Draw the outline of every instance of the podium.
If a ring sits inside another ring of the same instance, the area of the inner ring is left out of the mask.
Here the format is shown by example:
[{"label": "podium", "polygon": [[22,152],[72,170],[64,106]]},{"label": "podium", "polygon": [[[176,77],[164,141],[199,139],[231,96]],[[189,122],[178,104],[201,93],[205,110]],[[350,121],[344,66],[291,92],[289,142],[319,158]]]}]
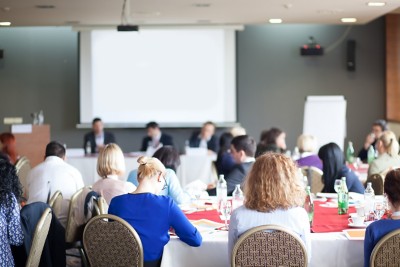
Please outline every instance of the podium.
[{"label": "podium", "polygon": [[43,161],[45,156],[45,152],[46,146],[50,141],[50,125],[32,125],[32,131],[28,133],[13,133],[16,139],[16,147],[17,151],[20,156],[25,156],[29,159],[31,167],[34,167]]}]

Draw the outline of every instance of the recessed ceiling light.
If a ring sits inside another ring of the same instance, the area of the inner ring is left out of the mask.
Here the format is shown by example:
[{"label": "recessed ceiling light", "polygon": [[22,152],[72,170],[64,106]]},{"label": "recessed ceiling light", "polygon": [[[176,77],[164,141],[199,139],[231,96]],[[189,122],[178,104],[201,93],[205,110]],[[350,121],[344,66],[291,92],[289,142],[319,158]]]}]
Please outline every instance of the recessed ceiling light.
[{"label": "recessed ceiling light", "polygon": [[269,19],[269,23],[276,24],[282,23],[282,19],[276,18],[272,18],[274,19]]},{"label": "recessed ceiling light", "polygon": [[53,5],[48,5],[44,4],[42,5],[36,5],[35,7],[39,9],[52,9],[56,7]]},{"label": "recessed ceiling light", "polygon": [[0,26],[10,26],[11,24],[11,22],[0,22]]},{"label": "recessed ceiling light", "polygon": [[386,2],[368,2],[367,5],[371,7],[381,7],[386,5]]},{"label": "recessed ceiling light", "polygon": [[344,23],[354,23],[358,20],[355,18],[343,18],[340,20]]},{"label": "recessed ceiling light", "polygon": [[209,3],[195,3],[194,6],[198,8],[204,8],[209,7],[212,5]]}]

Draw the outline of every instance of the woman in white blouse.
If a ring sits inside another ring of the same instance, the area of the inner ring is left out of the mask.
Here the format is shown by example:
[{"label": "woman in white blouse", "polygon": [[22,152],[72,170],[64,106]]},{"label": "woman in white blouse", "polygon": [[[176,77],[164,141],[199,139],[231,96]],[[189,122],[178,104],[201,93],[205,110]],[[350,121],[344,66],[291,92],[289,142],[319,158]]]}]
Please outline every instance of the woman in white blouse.
[{"label": "woman in white blouse", "polygon": [[244,205],[236,209],[231,215],[229,229],[228,252],[230,258],[234,246],[240,235],[252,228],[263,225],[273,224],[288,228],[298,234],[306,246],[309,260],[311,259],[311,252],[310,229],[308,215],[302,206],[305,199],[305,190],[298,175],[298,171],[295,163],[289,158],[281,154],[271,153],[267,153],[257,158],[245,180],[244,185],[244,192],[245,198]]},{"label": "woman in white blouse", "polygon": [[108,144],[100,151],[97,162],[97,173],[102,179],[98,180],[93,186],[92,189],[96,192],[103,196],[108,205],[113,197],[132,192],[137,189],[132,183],[120,180],[120,178],[125,172],[125,162],[124,158],[123,153],[119,146],[113,143]]}]

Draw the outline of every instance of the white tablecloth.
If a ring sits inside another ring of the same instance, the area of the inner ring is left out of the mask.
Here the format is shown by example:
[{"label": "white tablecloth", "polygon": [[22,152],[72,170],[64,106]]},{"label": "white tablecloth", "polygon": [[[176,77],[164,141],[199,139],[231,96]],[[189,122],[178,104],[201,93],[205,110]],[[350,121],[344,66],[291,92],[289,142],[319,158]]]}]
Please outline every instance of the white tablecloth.
[{"label": "white tablecloth", "polygon": [[[210,234],[203,234],[203,244],[199,247],[190,247],[175,237],[171,237],[170,241],[165,247],[161,267],[202,267],[206,266],[219,267],[225,267],[230,266],[230,261],[228,258],[228,251],[227,246],[228,240],[228,236],[227,232],[218,232]],[[346,238],[343,233],[311,233],[312,247],[311,267],[318,267],[322,266],[327,267],[363,267],[363,241],[351,241]]]}]

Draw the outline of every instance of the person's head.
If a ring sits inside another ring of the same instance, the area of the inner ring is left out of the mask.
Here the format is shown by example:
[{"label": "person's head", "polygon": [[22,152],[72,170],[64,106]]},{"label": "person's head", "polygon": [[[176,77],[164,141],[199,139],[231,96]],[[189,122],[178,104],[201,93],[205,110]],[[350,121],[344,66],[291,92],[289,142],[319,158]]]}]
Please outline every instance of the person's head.
[{"label": "person's head", "polygon": [[14,164],[17,160],[18,156],[18,154],[16,150],[16,139],[15,137],[12,133],[6,132],[1,134],[0,135],[1,151],[6,154],[9,158],[10,162]]},{"label": "person's head", "polygon": [[46,157],[52,156],[56,156],[62,159],[65,159],[66,150],[64,146],[58,142],[56,141],[51,141],[53,142],[48,143],[46,147],[45,156]]},{"label": "person's head", "polygon": [[272,153],[266,153],[257,158],[244,182],[245,207],[252,210],[256,210],[262,212],[269,212],[278,209],[282,209],[286,210],[290,208],[302,206],[304,202],[305,192],[296,165],[293,160],[282,154]]},{"label": "person's head", "polygon": [[122,151],[118,145],[113,143],[111,143],[104,146],[104,148],[100,151],[97,162],[97,171],[98,175],[102,178],[107,178],[107,176],[112,175],[122,176],[125,172],[125,163],[124,156]]},{"label": "person's head", "polygon": [[157,123],[153,121],[151,122],[150,122],[146,124],[147,136],[151,137],[152,138],[156,136],[160,133],[160,129],[158,123]]},{"label": "person's head", "polygon": [[167,186],[165,178],[166,170],[164,166],[157,158],[151,157],[141,156],[143,157],[139,157],[137,162],[139,163],[137,178],[140,186],[141,183],[146,183],[151,185],[156,193],[160,192],[164,188]]},{"label": "person's head", "polygon": [[219,141],[219,153],[223,153],[227,152],[230,148],[232,139],[233,139],[233,135],[229,132],[225,132],[221,134]]},{"label": "person's head", "polygon": [[378,149],[379,154],[387,153],[392,156],[397,155],[399,152],[399,144],[397,140],[396,135],[391,131],[384,131],[378,139],[376,145],[377,151]]},{"label": "person's head", "polygon": [[390,171],[386,174],[386,176],[384,182],[384,191],[387,196],[391,210],[395,210],[399,208],[400,208],[400,169],[395,169]]},{"label": "person's head", "polygon": [[345,160],[343,152],[340,148],[336,143],[328,143],[319,149],[318,155],[321,160],[323,164],[323,182],[325,186],[325,192],[334,192],[334,184],[335,180],[341,178],[341,171],[345,162]]},{"label": "person's head", "polygon": [[241,135],[246,135],[246,129],[240,126],[235,126],[231,128],[230,132],[233,137],[235,137]]},{"label": "person's head", "polygon": [[209,121],[208,121],[204,123],[201,129],[201,133],[200,134],[203,139],[209,139],[214,135],[216,126],[215,125],[213,122]]},{"label": "person's head", "polygon": [[375,121],[372,126],[372,132],[377,140],[380,137],[384,131],[388,130],[387,126],[387,122],[385,120],[381,119]]},{"label": "person's head", "polygon": [[96,135],[101,134],[103,132],[104,126],[102,120],[99,118],[94,118],[92,122],[92,129],[95,134]]},{"label": "person's head", "polygon": [[251,137],[247,135],[241,135],[243,136],[238,136],[232,139],[230,148],[231,152],[233,158],[236,163],[241,163],[245,161],[247,157],[254,157],[255,155],[256,148],[256,144],[255,140]]},{"label": "person's head", "polygon": [[261,134],[260,142],[261,142],[267,145],[274,144],[279,148],[283,150],[286,150],[286,144],[285,140],[286,136],[286,133],[281,130],[281,129],[273,127],[267,131],[263,131]]},{"label": "person's head", "polygon": [[173,170],[176,172],[180,164],[180,157],[178,151],[172,146],[164,146],[160,148],[153,154],[153,157],[158,159],[165,167]]},{"label": "person's head", "polygon": [[0,160],[0,204],[6,203],[10,203],[12,200],[12,193],[18,201],[21,196],[22,196],[22,187],[16,172],[15,166],[10,163],[9,161],[5,160]]},{"label": "person's head", "polygon": [[308,152],[315,152],[315,151],[317,148],[317,142],[315,137],[311,135],[305,134],[303,134],[299,136],[297,140],[297,147],[299,148],[299,152],[301,153]]}]

